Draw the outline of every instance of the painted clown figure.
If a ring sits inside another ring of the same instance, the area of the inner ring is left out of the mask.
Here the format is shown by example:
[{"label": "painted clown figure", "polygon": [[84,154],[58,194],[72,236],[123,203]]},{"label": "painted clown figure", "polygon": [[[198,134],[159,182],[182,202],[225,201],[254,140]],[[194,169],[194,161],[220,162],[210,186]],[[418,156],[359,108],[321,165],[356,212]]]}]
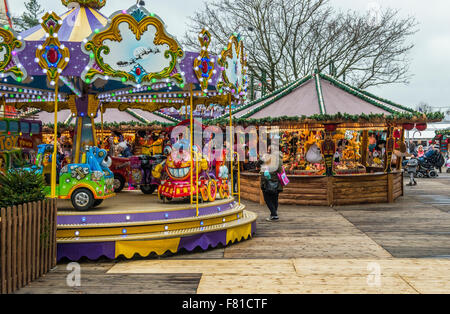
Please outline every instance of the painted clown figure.
[{"label": "painted clown figure", "polygon": [[[209,161],[201,155],[201,151],[198,146],[194,145],[193,150],[194,159],[192,163],[190,156],[190,148],[189,141],[185,140],[181,140],[173,145],[171,153],[163,164],[158,165],[152,173],[155,177],[165,178],[158,189],[158,196],[163,201],[169,201],[174,199],[189,198],[192,192],[195,198],[198,192],[199,201],[206,202],[212,202],[216,200],[219,195],[221,199],[229,197],[227,174],[227,170],[223,169],[223,164],[216,162],[217,172]],[[191,187],[191,174],[193,174],[192,180],[193,184]],[[193,171],[190,170],[193,163]]]}]

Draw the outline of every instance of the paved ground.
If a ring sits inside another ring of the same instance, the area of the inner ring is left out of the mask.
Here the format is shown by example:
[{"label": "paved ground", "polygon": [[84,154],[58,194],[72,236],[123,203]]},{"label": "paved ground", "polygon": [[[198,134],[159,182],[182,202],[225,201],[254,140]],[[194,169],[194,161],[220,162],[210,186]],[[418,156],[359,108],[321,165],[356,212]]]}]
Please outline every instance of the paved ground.
[{"label": "paved ground", "polygon": [[246,202],[247,208],[258,213],[257,234],[253,239],[224,248],[213,249],[206,252],[185,253],[161,258],[156,257],[129,261],[124,260],[88,262],[81,262],[81,286],[73,288],[68,286],[66,281],[69,271],[66,264],[60,264],[51,273],[22,289],[17,293],[450,293],[450,176],[446,174],[437,179],[421,179],[417,187],[405,187],[406,196],[394,204],[381,204],[350,206],[342,206],[334,208],[320,207],[284,206],[280,208],[281,221],[274,223],[266,222],[267,209],[257,204]]}]

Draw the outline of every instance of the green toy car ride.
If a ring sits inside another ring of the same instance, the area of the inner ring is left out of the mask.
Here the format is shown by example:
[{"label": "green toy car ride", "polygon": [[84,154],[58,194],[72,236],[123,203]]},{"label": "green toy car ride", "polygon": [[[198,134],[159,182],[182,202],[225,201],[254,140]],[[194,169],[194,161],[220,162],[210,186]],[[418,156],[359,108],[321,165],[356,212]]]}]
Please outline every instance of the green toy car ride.
[{"label": "green toy car ride", "polygon": [[[99,206],[104,200],[115,196],[114,189],[114,174],[108,169],[107,155],[106,151],[97,147],[86,147],[85,151],[83,154],[82,163],[62,165],[59,154],[57,157],[57,179],[56,194],[59,199],[71,200],[73,207],[79,211],[85,211]],[[45,144],[38,147],[38,152],[35,166],[30,169],[43,174],[47,185],[47,195],[51,196],[51,174],[53,149],[53,145],[49,145]]]}]

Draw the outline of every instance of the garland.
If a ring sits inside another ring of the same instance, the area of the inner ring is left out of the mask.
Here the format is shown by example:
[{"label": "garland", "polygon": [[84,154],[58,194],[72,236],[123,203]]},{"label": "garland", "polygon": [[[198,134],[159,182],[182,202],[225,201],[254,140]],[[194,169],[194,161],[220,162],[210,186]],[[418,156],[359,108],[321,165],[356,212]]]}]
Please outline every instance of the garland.
[{"label": "garland", "polygon": [[175,118],[165,114],[158,111],[153,111],[155,112],[150,112],[153,114],[171,121],[177,124],[181,122],[181,121]]},{"label": "garland", "polygon": [[[157,116],[170,121],[174,123],[178,123],[181,122],[177,119],[162,113],[158,112],[159,111],[155,111],[153,112],[149,112]],[[132,116],[142,122],[146,124],[148,124],[148,121],[143,117],[138,114],[132,110],[130,109],[126,109],[125,111]],[[161,123],[165,123],[167,122],[158,122]],[[153,121],[156,123],[159,121]],[[167,123],[169,124],[171,124],[172,123]]]},{"label": "garland", "polygon": [[[400,113],[396,112],[390,115],[380,114],[367,114],[353,115],[345,113],[339,113],[331,115],[329,114],[316,114],[308,117],[304,115],[300,116],[295,116],[269,117],[257,119],[250,119],[242,117],[233,119],[233,123],[237,125],[256,125],[275,124],[281,122],[313,123],[347,123],[345,122],[356,123],[387,122],[392,123],[404,123],[416,121],[431,121],[442,120],[444,116],[442,113],[431,113],[427,114],[417,113]],[[215,124],[221,126],[225,126],[229,124],[229,120],[223,119],[220,121],[209,121],[205,123],[209,125]]]},{"label": "garland", "polygon": [[437,130],[436,133],[437,136],[441,135],[444,136],[450,136],[450,129],[446,129],[442,130]]},{"label": "garland", "polygon": [[[104,129],[112,130],[123,127],[129,127],[133,128],[138,127],[144,127],[159,126],[165,128],[173,127],[175,125],[172,123],[167,123],[163,122],[155,121],[151,123],[147,123],[132,121],[126,122],[110,122],[112,123],[107,122],[103,124]],[[63,130],[75,128],[75,124],[66,124],[62,122],[58,122],[57,126],[59,130]],[[54,130],[54,123],[43,124],[43,128],[49,130]],[[95,123],[96,130],[101,128],[101,123]]]},{"label": "garland", "polygon": [[142,117],[136,113],[129,109],[126,109],[125,112],[131,115],[131,116],[145,124],[146,123],[148,122]]}]

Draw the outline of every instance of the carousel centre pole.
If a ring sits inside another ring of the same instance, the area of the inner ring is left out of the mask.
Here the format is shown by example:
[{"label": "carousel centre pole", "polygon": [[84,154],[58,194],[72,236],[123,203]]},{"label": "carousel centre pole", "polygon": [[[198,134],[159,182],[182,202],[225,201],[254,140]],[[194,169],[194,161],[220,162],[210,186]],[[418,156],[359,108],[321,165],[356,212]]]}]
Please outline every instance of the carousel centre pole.
[{"label": "carousel centre pole", "polygon": [[36,51],[36,58],[40,67],[41,67],[46,75],[50,85],[55,86],[54,115],[54,146],[52,160],[51,185],[51,198],[56,198],[57,196],[56,190],[57,182],[56,183],[57,175],[57,162],[58,144],[57,140],[58,106],[58,86],[60,75],[67,66],[70,58],[70,50],[59,42],[57,34],[62,25],[61,18],[53,12],[44,14],[41,25],[43,29],[48,36],[43,45],[39,45]]},{"label": "carousel centre pole", "polygon": [[232,120],[232,103],[231,94],[229,94],[229,117],[230,137],[230,176],[231,180],[230,181],[231,187],[231,191],[230,195],[234,196],[234,168],[233,170],[234,164],[233,166],[234,158],[234,134]]},{"label": "carousel centre pole", "polygon": [[57,164],[58,142],[57,136],[58,132],[58,127],[57,122],[58,124],[58,81],[56,80],[55,88],[54,119],[54,143],[52,159],[51,183],[51,198],[55,198],[57,197],[56,193],[57,177]]},{"label": "carousel centre pole", "polygon": [[193,196],[194,192],[193,188],[194,184],[193,179],[194,172],[193,166],[194,168],[193,151],[193,88],[191,83],[190,88],[190,151],[191,167],[190,172],[191,170],[190,181],[190,196],[191,204],[193,204]]}]

